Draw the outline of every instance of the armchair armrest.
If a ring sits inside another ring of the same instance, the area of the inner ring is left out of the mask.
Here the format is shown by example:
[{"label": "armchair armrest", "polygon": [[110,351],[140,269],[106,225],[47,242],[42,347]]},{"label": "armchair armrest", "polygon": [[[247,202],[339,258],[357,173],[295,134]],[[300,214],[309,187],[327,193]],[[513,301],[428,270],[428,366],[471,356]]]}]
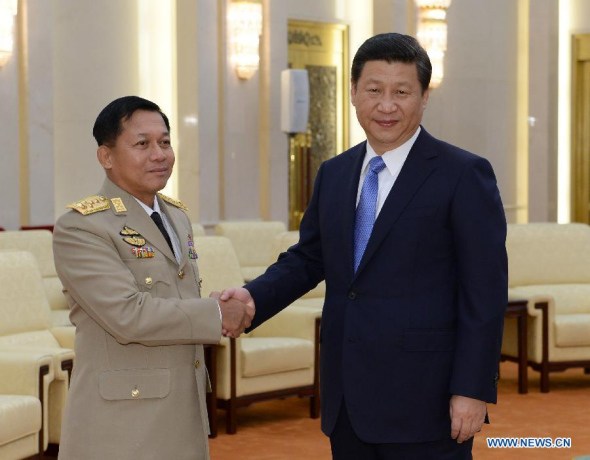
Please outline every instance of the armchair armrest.
[{"label": "armchair armrest", "polygon": [[44,452],[48,445],[49,435],[48,431],[49,413],[49,385],[54,379],[54,360],[51,355],[40,353],[13,353],[0,350],[0,385],[0,394],[28,395],[36,397],[40,400],[42,411],[42,427],[39,438],[39,446],[40,452]]},{"label": "armchair armrest", "polygon": [[40,375],[44,376],[42,380],[48,384],[55,379],[53,357],[49,354],[37,353],[14,353],[0,350],[0,385],[0,394],[5,394],[39,396],[40,385]]},{"label": "armchair armrest", "polygon": [[74,349],[75,341],[75,326],[58,326],[50,329],[51,334],[55,337],[59,344],[63,348]]},{"label": "armchair armrest", "polygon": [[255,337],[291,337],[309,340],[315,342],[315,338],[316,320],[321,319],[321,311],[313,308],[299,307],[287,308],[252,331],[248,336]]},{"label": "armchair armrest", "polygon": [[55,380],[65,380],[69,382],[71,375],[75,355],[73,350],[64,348],[50,347],[46,347],[30,345],[20,346],[22,345],[15,345],[11,346],[7,345],[0,345],[0,352],[6,352],[23,355],[30,354],[42,354],[51,356],[53,359]]}]

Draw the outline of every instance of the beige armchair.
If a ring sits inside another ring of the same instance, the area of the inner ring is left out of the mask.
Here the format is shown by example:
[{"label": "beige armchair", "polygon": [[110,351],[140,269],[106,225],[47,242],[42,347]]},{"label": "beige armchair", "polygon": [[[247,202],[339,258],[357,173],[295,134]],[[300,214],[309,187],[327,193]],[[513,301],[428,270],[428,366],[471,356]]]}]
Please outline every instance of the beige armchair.
[{"label": "beige armchair", "polygon": [[[541,392],[549,392],[549,372],[560,371],[573,367],[582,367],[590,372],[590,227],[584,224],[570,224],[536,223],[519,225],[513,224],[508,226],[507,246],[509,265],[509,299],[513,302],[520,300],[526,301],[528,339],[526,349],[528,365],[541,373]],[[518,361],[518,334],[516,320],[506,319],[501,358]]]},{"label": "beige armchair", "polygon": [[[236,411],[238,407],[248,406],[254,402],[294,395],[310,397],[310,416],[316,419],[319,415],[319,374],[318,370],[319,348],[319,313],[313,309],[289,307],[285,310],[252,332],[237,339],[222,339],[217,351],[217,365],[216,388],[218,405],[227,411],[227,433],[233,433],[237,431]],[[212,291],[244,284],[238,260],[230,240],[219,236],[195,237],[195,244],[199,257],[199,269],[202,280],[202,294],[207,295]]]},{"label": "beige armchair", "polygon": [[[271,252],[269,262],[269,266],[276,261],[281,253],[286,251],[292,246],[296,244],[299,240],[299,231],[288,231],[286,232],[282,232],[276,235],[271,246]],[[326,288],[325,281],[321,281],[316,287],[292,304],[291,306],[312,308],[321,312],[323,308],[325,297]]]},{"label": "beige armchair", "polygon": [[196,223],[192,223],[192,227],[193,235],[194,237],[201,236],[205,236],[206,234],[204,227],[200,224]]},{"label": "beige armchair", "polygon": [[53,357],[46,354],[38,353],[18,354],[0,351],[0,460],[15,460],[29,457],[44,452],[48,445],[48,434],[46,429],[48,417],[48,400],[47,396],[49,387],[54,378]]},{"label": "beige armchair", "polygon": [[13,252],[0,252],[0,322],[0,351],[23,355],[22,359],[31,354],[47,354],[53,357],[54,365],[55,379],[49,386],[48,430],[50,443],[59,443],[63,410],[65,406],[66,399],[74,358],[74,351],[63,346],[67,344],[72,345],[74,328],[70,327],[53,329],[52,324],[51,311],[45,295],[44,285],[35,259],[31,253],[15,251]]},{"label": "beige armchair", "polygon": [[32,253],[36,259],[42,276],[46,296],[51,309],[52,323],[55,326],[72,326],[69,317],[69,307],[66,299],[62,291],[62,285],[57,275],[54,262],[52,243],[52,233],[47,230],[30,230],[26,231],[12,231],[0,232],[0,250],[13,250],[26,251]]},{"label": "beige armchair", "polygon": [[285,223],[278,221],[227,221],[218,223],[215,227],[215,234],[229,238],[233,244],[239,261],[242,272],[242,277],[247,281],[251,281],[265,271],[269,264],[271,247],[270,243],[276,235],[286,230]]}]

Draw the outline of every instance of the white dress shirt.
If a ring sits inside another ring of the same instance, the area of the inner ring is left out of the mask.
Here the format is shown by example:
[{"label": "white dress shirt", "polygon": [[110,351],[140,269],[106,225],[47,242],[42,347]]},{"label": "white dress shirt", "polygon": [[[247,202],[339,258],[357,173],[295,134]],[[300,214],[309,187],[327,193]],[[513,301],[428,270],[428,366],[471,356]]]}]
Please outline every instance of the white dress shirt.
[{"label": "white dress shirt", "polygon": [[[392,150],[386,152],[381,156],[386,166],[378,175],[378,193],[375,220],[376,219],[400,172],[402,167],[405,162],[410,151],[421,130],[419,126],[412,137],[402,145]],[[369,162],[372,158],[378,156],[367,140],[367,151],[362,165],[357,195],[356,205],[358,208],[363,183],[369,169]]]},{"label": "white dress shirt", "polygon": [[167,217],[161,210],[159,206],[158,201],[156,197],[154,197],[154,207],[153,209],[134,197],[134,198],[146,212],[150,217],[153,212],[158,212],[162,219],[165,228],[167,232],[170,237],[174,252],[175,257],[179,265],[180,265],[182,255],[182,251],[179,240],[178,236],[174,230]]}]

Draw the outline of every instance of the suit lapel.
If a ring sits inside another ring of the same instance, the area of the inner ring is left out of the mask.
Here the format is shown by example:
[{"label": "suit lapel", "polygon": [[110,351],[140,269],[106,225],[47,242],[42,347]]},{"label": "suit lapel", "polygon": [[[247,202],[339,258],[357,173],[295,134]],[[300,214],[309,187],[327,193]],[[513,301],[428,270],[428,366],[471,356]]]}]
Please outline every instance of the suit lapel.
[{"label": "suit lapel", "polygon": [[190,234],[187,229],[184,228],[175,217],[177,211],[173,208],[172,208],[158,196],[156,198],[158,201],[160,208],[164,213],[168,219],[169,222],[172,226],[179,240],[179,244],[181,252],[180,262],[179,266],[182,270],[188,261],[188,235]]},{"label": "suit lapel", "polygon": [[377,250],[379,246],[415,194],[434,170],[436,166],[432,159],[437,156],[437,152],[430,147],[432,138],[423,128],[411,150],[378,216],[355,277],[360,273]]},{"label": "suit lapel", "polygon": [[346,197],[343,201],[344,208],[342,212],[344,219],[343,231],[345,254],[345,266],[348,271],[349,279],[352,279],[354,275],[354,234],[356,211],[356,203],[358,192],[359,180],[362,166],[366,151],[366,141],[357,146],[355,151],[351,152],[350,161],[352,164],[343,169],[347,175],[345,179],[347,185],[346,190]]}]

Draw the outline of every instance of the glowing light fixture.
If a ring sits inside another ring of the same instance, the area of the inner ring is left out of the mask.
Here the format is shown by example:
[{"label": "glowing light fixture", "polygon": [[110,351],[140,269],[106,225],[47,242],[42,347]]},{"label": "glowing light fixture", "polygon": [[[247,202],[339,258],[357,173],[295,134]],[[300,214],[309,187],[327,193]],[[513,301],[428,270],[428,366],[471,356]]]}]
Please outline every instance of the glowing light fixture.
[{"label": "glowing light fixture", "polygon": [[0,0],[0,67],[6,64],[6,63],[12,54],[13,50],[13,29],[14,17],[17,13],[17,0]]},{"label": "glowing light fixture", "polygon": [[452,0],[415,0],[419,10],[419,16],[417,32],[417,38],[428,54],[432,65],[432,75],[430,85],[431,89],[439,86],[443,79],[444,75],[444,55],[447,48],[447,34],[446,11],[449,7]]},{"label": "glowing light fixture", "polygon": [[254,1],[233,0],[229,5],[228,16],[230,39],[232,65],[235,66],[238,77],[242,79],[248,79],[252,77],[259,67],[259,41],[262,30],[262,4]]}]

